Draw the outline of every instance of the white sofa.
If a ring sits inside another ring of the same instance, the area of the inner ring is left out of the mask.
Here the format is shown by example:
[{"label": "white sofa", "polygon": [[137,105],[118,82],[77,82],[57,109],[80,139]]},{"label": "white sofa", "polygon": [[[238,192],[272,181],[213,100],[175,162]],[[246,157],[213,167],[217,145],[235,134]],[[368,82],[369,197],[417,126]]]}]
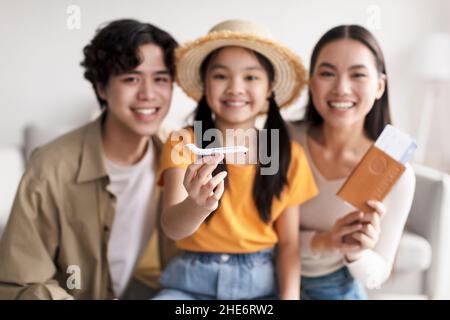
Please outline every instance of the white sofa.
[{"label": "white sofa", "polygon": [[28,125],[24,131],[24,141],[23,146],[17,147],[12,146],[4,147],[0,146],[0,232],[0,237],[5,226],[12,206],[17,188],[24,171],[26,163],[32,152],[37,146],[42,145],[52,140],[56,137],[76,127],[75,125],[71,125],[47,127],[43,127],[35,125]]},{"label": "white sofa", "polygon": [[409,299],[421,298],[434,299],[450,299],[450,175],[422,165],[413,164],[416,175],[416,189],[412,207],[396,258],[391,276],[381,289],[369,292],[369,296],[374,299],[404,298]]},{"label": "white sofa", "polygon": [[7,221],[17,187],[23,172],[24,166],[24,159],[22,150],[20,148],[12,147],[0,147],[0,237]]},{"label": "white sofa", "polygon": [[[400,244],[391,277],[379,290],[369,291],[370,298],[375,299],[401,298],[412,299],[419,297],[430,298],[450,298],[450,178],[447,174],[419,165],[414,165],[417,179],[416,190],[412,210],[407,223],[407,227]],[[56,128],[41,128],[34,126],[29,126],[25,131],[24,149],[9,147],[0,149],[0,237],[9,213],[17,186],[24,169],[25,159],[34,147],[46,142],[64,131],[68,131],[72,127]]]}]

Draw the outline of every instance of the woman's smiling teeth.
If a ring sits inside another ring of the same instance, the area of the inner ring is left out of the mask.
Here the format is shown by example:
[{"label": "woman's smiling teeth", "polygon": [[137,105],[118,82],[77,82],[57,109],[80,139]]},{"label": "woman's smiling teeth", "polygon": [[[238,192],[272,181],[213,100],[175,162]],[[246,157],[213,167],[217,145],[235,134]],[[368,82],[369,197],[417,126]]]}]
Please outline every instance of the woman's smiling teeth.
[{"label": "woman's smiling teeth", "polygon": [[132,111],[139,114],[146,115],[151,115],[156,113],[159,109],[160,108],[133,108]]},{"label": "woman's smiling teeth", "polygon": [[353,102],[328,102],[328,104],[331,108],[338,109],[349,109],[355,106],[355,103]]}]

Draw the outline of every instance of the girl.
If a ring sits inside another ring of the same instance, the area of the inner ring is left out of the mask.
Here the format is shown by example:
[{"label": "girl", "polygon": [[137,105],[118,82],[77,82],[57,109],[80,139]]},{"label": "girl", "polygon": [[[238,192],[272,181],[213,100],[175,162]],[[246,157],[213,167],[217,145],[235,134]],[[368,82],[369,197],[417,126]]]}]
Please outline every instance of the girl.
[{"label": "girl", "polygon": [[[249,22],[232,20],[223,22],[212,29],[208,35],[184,46],[177,52],[177,76],[179,84],[188,95],[199,101],[195,114],[196,124],[201,123],[201,131],[190,128],[187,132],[172,134],[163,149],[161,183],[164,187],[163,211],[161,221],[163,228],[168,236],[176,240],[183,254],[171,263],[161,277],[162,290],[156,299],[258,299],[280,297],[284,299],[299,299],[300,266],[298,242],[299,204],[316,195],[316,187],[301,147],[290,140],[287,128],[279,113],[279,108],[294,102],[305,83],[305,72],[299,59],[292,52],[269,39],[266,32],[259,26]],[[238,159],[232,155],[214,155],[194,162],[190,157],[183,158],[183,151],[177,138],[181,137],[183,144],[194,142],[200,147],[207,147],[202,137],[212,133],[220,146],[234,146],[236,137],[243,133],[262,132],[255,129],[256,116],[268,109],[268,116],[264,126],[269,132],[267,140],[251,134],[243,141],[249,152]],[[272,157],[279,151],[279,157],[270,163],[262,160],[265,148]],[[273,174],[269,174],[272,166],[279,167]],[[275,279],[274,258],[279,278]]]},{"label": "girl", "polygon": [[319,188],[319,195],[311,201],[301,206],[302,216],[301,228],[302,282],[301,299],[366,299],[362,285],[372,289],[377,288],[388,278],[399,242],[412,202],[415,185],[414,173],[409,166],[383,203],[374,200],[367,202],[374,212],[366,213],[355,211],[335,194],[371,145],[390,121],[386,70],[382,50],[371,33],[362,27],[353,25],[333,28],[320,39],[313,51],[310,67],[310,88],[305,120],[295,124],[292,131],[296,139],[303,145]]}]

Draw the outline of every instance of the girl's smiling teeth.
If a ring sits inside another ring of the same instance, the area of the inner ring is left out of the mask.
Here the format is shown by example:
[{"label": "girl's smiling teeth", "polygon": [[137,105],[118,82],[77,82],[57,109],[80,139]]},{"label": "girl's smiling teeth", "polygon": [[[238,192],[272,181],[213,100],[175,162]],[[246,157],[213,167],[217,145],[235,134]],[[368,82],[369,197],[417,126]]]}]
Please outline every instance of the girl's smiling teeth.
[{"label": "girl's smiling teeth", "polygon": [[355,106],[357,104],[354,102],[349,101],[345,102],[330,101],[329,100],[328,105],[330,108],[339,109],[349,109]]},{"label": "girl's smiling teeth", "polygon": [[249,104],[249,102],[244,100],[223,100],[222,103],[227,107],[232,107],[236,108],[243,107]]}]

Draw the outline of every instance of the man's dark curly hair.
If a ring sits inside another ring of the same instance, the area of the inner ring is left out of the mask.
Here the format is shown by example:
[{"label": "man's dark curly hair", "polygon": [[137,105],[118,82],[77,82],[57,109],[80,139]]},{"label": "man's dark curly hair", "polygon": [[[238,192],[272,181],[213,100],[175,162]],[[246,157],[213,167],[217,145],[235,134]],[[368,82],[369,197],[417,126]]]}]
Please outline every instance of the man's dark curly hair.
[{"label": "man's dark curly hair", "polygon": [[99,95],[96,88],[96,85],[106,86],[111,76],[121,74],[132,70],[138,66],[143,60],[138,53],[138,49],[141,45],[148,44],[154,44],[160,47],[163,51],[165,64],[173,80],[175,73],[175,63],[174,52],[178,44],[174,38],[166,32],[148,23],[142,23],[138,21],[130,19],[124,19],[111,22],[105,26],[98,29],[95,36],[88,45],[83,48],[84,58],[80,65],[85,68],[84,77],[92,84],[101,108],[102,109],[106,108],[107,104]]}]

